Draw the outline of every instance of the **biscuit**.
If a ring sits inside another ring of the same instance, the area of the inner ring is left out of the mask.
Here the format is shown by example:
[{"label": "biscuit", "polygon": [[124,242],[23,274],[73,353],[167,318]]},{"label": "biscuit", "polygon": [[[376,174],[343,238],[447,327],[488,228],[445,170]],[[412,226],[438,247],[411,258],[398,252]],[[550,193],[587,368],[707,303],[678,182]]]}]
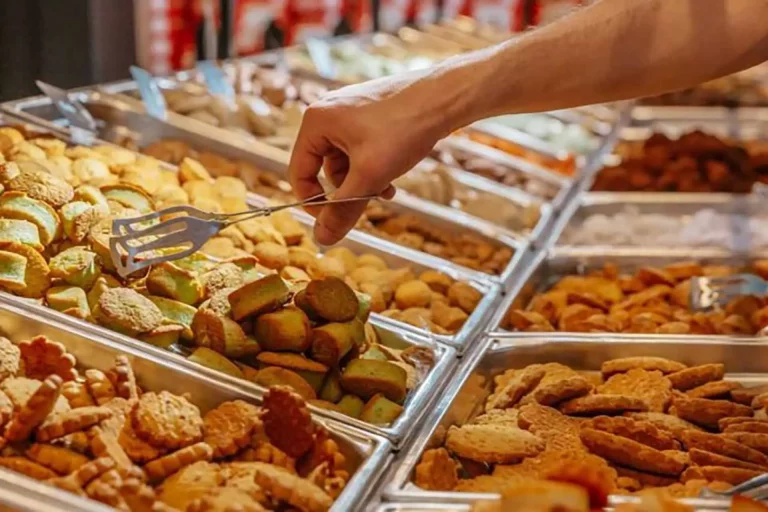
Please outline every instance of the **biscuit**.
[{"label": "biscuit", "polygon": [[100,295],[93,315],[105,326],[121,333],[134,336],[152,331],[161,325],[163,321],[163,315],[159,308],[150,300],[132,289],[126,288],[108,288]]},{"label": "biscuit", "polygon": [[606,378],[617,373],[624,373],[634,369],[640,369],[648,371],[659,371],[665,374],[674,373],[685,369],[687,366],[679,362],[659,357],[629,357],[617,359],[609,360],[602,363],[601,368],[602,373]]},{"label": "biscuit", "polygon": [[90,406],[75,409],[62,413],[52,415],[45,419],[38,429],[36,435],[37,441],[47,442],[54,439],[60,438],[72,433],[84,430],[110,417],[112,412],[109,408],[98,406]]},{"label": "biscuit", "polygon": [[671,399],[671,382],[658,371],[652,371],[636,368],[623,373],[611,376],[604,384],[597,388],[597,392],[603,394],[611,394],[637,398],[645,402],[650,412],[664,412]]},{"label": "biscuit", "polygon": [[14,406],[11,400],[4,392],[0,391],[0,428],[11,418],[14,411]]},{"label": "biscuit", "polygon": [[474,424],[504,424],[516,427],[518,426],[518,415],[519,413],[517,409],[492,409],[486,413],[476,417],[469,423]]},{"label": "biscuit", "polygon": [[323,512],[329,509],[334,501],[321,489],[312,483],[278,467],[256,462],[254,466],[254,481],[274,499],[284,502],[291,506],[307,512]]},{"label": "biscuit", "polygon": [[712,381],[686,391],[686,395],[692,398],[709,398],[709,399],[728,396],[732,391],[743,387],[740,383],[729,381],[720,380],[718,381]]},{"label": "biscuit", "polygon": [[735,467],[745,469],[760,471],[764,471],[765,467],[753,463],[747,462],[723,455],[695,448],[693,448],[688,451],[691,462],[700,466],[714,466]]},{"label": "biscuit", "polygon": [[96,405],[90,394],[84,381],[78,380],[77,381],[73,380],[73,381],[64,382],[62,386],[62,394],[67,400],[72,408],[91,406]]},{"label": "biscuit", "polygon": [[37,480],[47,480],[58,476],[54,471],[44,466],[25,457],[17,456],[10,456],[8,457],[0,457],[0,467],[6,468]]},{"label": "biscuit", "polygon": [[592,428],[630,439],[658,450],[676,450],[681,447],[671,434],[659,428],[650,422],[624,417],[617,417],[599,416],[594,418],[587,423]]},{"label": "biscuit", "polygon": [[150,480],[156,482],[164,479],[184,467],[200,461],[209,461],[213,454],[213,450],[210,446],[203,442],[199,442],[187,446],[179,450],[154,460],[146,464],[143,468]]},{"label": "biscuit", "polygon": [[448,431],[446,439],[446,447],[452,452],[462,457],[479,462],[494,463],[508,463],[535,455],[544,450],[545,446],[544,441],[535,435],[521,429],[510,428],[502,425],[465,425],[461,427],[451,427]]},{"label": "biscuit", "polygon": [[[131,421],[127,421],[123,417],[122,426],[117,436],[117,442],[127,456],[133,463],[142,464],[158,458],[167,453],[167,450],[153,446],[142,439],[136,434]],[[124,459],[118,455],[121,462],[120,466],[124,467]]]},{"label": "biscuit", "polygon": [[291,456],[297,458],[309,451],[313,443],[314,427],[311,416],[303,399],[289,388],[285,386],[272,386],[264,396],[263,405],[265,412],[263,416],[264,428],[269,440],[279,449]]},{"label": "biscuit", "polygon": [[685,464],[676,458],[632,440],[590,428],[583,428],[580,434],[581,440],[591,452],[604,458],[613,463],[640,470],[658,474],[674,476],[680,474],[685,468]]},{"label": "biscuit", "polygon": [[[768,434],[768,422],[754,421],[746,421],[743,422],[731,424],[722,429],[722,433],[733,433],[744,432]],[[718,423],[722,426],[723,424],[722,420]]]},{"label": "biscuit", "polygon": [[115,391],[117,396],[129,400],[137,400],[139,396],[138,388],[135,375],[132,367],[128,359],[125,355],[120,355],[115,358],[114,371],[115,378],[114,383]]},{"label": "biscuit", "polygon": [[496,409],[506,409],[512,407],[524,396],[540,383],[545,374],[545,370],[541,368],[529,368],[520,371],[511,379],[489,396],[485,406],[486,412]]},{"label": "biscuit", "polygon": [[674,415],[652,412],[631,412],[624,415],[634,419],[650,422],[661,429],[671,433],[680,442],[682,432],[686,430],[701,430],[701,428]]},{"label": "biscuit", "polygon": [[643,412],[648,410],[648,406],[646,402],[638,398],[617,395],[601,394],[593,394],[570,400],[559,405],[559,409],[563,414],[576,415],[584,415],[588,416],[618,414],[631,411],[638,411]]},{"label": "biscuit", "polygon": [[88,457],[65,448],[46,444],[34,443],[30,447],[26,452],[27,457],[38,463],[63,475],[70,474],[89,462]]},{"label": "biscuit", "polygon": [[260,411],[257,407],[241,400],[226,402],[205,414],[203,422],[204,441],[213,448],[213,457],[218,458],[233,455],[250,443],[252,432],[260,421],[259,417]]},{"label": "biscuit", "polygon": [[255,501],[249,493],[234,487],[229,486],[222,488],[208,490],[205,494],[188,505],[185,512],[230,512],[234,511],[243,512],[265,512],[268,510]]},{"label": "biscuit", "polygon": [[720,435],[722,437],[733,440],[759,451],[764,454],[768,455],[768,434],[744,432],[738,432],[724,433]]},{"label": "biscuit", "polygon": [[753,412],[750,407],[723,400],[712,400],[700,398],[683,398],[674,400],[674,406],[678,417],[703,427],[714,430],[718,429],[719,420],[728,417],[751,417]]},{"label": "biscuit", "polygon": [[768,384],[766,385],[762,385],[745,388],[734,389],[730,393],[732,400],[743,405],[751,405],[755,397],[761,394],[768,392]]},{"label": "biscuit", "polygon": [[457,463],[444,448],[438,448],[436,449],[426,450],[422,455],[420,463],[416,466],[415,471],[414,483],[419,487],[426,490],[441,491],[449,491],[453,489],[458,482]]},{"label": "biscuit", "polygon": [[688,450],[695,448],[715,453],[762,466],[768,466],[768,457],[759,451],[727,438],[717,435],[691,430],[687,430],[682,433],[682,439],[685,446]]},{"label": "biscuit", "polygon": [[21,407],[16,410],[6,427],[4,437],[10,442],[22,441],[29,437],[32,431],[40,425],[53,410],[61,392],[62,379],[57,375],[51,375],[45,380]]},{"label": "biscuit", "polygon": [[74,356],[68,353],[62,344],[49,340],[44,336],[38,336],[30,340],[21,341],[18,345],[24,366],[26,377],[41,380],[52,374],[60,376],[64,382],[74,380],[77,376],[77,372],[74,368],[76,364]]},{"label": "biscuit", "polygon": [[11,341],[4,337],[0,337],[0,381],[1,381],[9,377],[14,377],[19,374],[22,368],[21,356],[21,352],[18,346],[14,345]]},{"label": "biscuit", "polygon": [[566,378],[544,385],[539,385],[530,395],[532,400],[544,406],[553,406],[566,400],[586,395],[592,390],[592,385],[583,377],[578,375]]},{"label": "biscuit", "polygon": [[517,424],[519,427],[534,433],[540,431],[549,430],[560,431],[564,433],[576,433],[577,435],[582,424],[581,420],[569,417],[563,414],[556,409],[538,404],[527,404],[519,409]]},{"label": "biscuit", "polygon": [[102,405],[116,397],[116,392],[112,383],[102,371],[94,369],[87,369],[85,373],[86,384],[91,394],[98,405]]},{"label": "biscuit", "polygon": [[[698,466],[694,468],[696,472],[692,472],[691,475],[702,475],[708,481],[726,482],[733,485],[738,485],[758,476],[762,475],[765,471],[758,471],[740,468],[716,466]],[[680,479],[685,481],[685,473]]]},{"label": "biscuit", "polygon": [[668,375],[667,376],[671,383],[673,388],[682,391],[686,391],[695,388],[712,381],[722,380],[725,372],[723,364],[717,363],[712,363],[688,368]]},{"label": "biscuit", "polygon": [[136,432],[140,437],[154,446],[170,449],[177,449],[200,441],[203,437],[203,422],[198,408],[183,397],[171,394],[165,391],[159,393],[149,392],[142,395],[131,414],[134,428]]},{"label": "biscuit", "polygon": [[616,470],[618,475],[625,478],[631,478],[646,487],[666,487],[678,482],[678,478],[676,477],[664,476],[641,471],[627,467],[616,465],[611,466]]}]

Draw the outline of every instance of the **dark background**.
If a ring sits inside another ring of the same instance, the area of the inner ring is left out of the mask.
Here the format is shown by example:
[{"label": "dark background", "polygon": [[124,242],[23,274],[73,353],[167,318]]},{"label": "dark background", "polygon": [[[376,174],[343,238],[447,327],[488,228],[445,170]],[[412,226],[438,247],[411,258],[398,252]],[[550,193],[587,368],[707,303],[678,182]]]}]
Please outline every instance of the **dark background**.
[{"label": "dark background", "polygon": [[127,77],[129,67],[135,60],[133,0],[0,0],[0,101],[14,99],[38,93],[33,82],[38,79],[66,88],[114,80]]}]

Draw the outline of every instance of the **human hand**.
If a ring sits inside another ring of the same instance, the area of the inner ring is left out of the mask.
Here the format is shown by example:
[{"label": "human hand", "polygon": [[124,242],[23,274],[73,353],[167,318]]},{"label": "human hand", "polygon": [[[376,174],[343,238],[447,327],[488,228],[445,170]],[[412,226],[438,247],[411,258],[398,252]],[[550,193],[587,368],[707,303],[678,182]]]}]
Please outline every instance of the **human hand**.
[{"label": "human hand", "polygon": [[[328,179],[337,189],[334,198],[345,198],[377,194],[386,199],[391,199],[395,193],[392,181],[406,172],[427,155],[437,141],[449,132],[445,110],[439,108],[447,94],[436,89],[437,81],[424,70],[396,77],[386,78],[347,87],[330,93],[309,107],[305,113],[291,159],[289,173],[294,192],[301,200],[324,192],[317,178],[322,167]],[[353,228],[365,209],[367,201],[308,207],[308,211],[316,217],[315,238],[320,245],[332,245],[340,240]]]}]

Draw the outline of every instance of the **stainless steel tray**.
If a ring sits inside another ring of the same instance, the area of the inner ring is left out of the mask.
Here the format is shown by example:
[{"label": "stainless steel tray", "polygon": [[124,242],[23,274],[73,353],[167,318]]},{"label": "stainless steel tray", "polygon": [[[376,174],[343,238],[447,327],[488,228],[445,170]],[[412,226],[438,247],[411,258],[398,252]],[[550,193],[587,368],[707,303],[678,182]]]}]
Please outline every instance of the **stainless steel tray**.
[{"label": "stainless steel tray", "polygon": [[[376,426],[333,412],[311,406],[315,412],[387,437],[396,444],[402,443],[422,415],[425,407],[443,384],[445,376],[449,374],[456,362],[457,351],[452,347],[433,343],[439,341],[465,349],[482,329],[498,291],[488,280],[472,282],[472,278],[464,275],[457,266],[434,267],[471,284],[479,289],[489,291],[488,296],[478,306],[478,316],[467,324],[459,336],[439,338],[415,327],[406,327],[401,323],[375,315],[371,322],[379,333],[383,343],[396,348],[403,348],[414,345],[434,345],[436,352],[436,364],[421,386],[408,397],[403,414],[391,425],[384,427]],[[158,357],[172,358],[179,364],[193,368],[198,372],[227,382],[258,397],[265,390],[256,384],[229,376],[190,362],[181,356],[85,322],[7,294],[2,294],[10,301],[18,303],[75,329],[109,339],[154,354]],[[68,131],[56,127],[40,129],[69,143]],[[308,215],[297,211],[297,216],[308,222]],[[14,121],[13,116],[7,116],[9,123]],[[394,253],[387,256],[394,262]],[[370,252],[374,244],[364,249]]]},{"label": "stainless steel tray", "polygon": [[[509,293],[491,320],[491,331],[497,330],[503,332],[500,325],[509,307],[525,308],[535,294],[548,290],[561,277],[571,274],[582,274],[590,270],[601,268],[604,263],[614,263],[622,270],[634,270],[642,266],[663,266],[678,261],[692,260],[714,264],[743,265],[755,259],[768,257],[768,251],[738,255],[727,250],[684,248],[636,248],[564,247],[537,254],[534,263],[528,267],[514,289]],[[634,339],[640,337],[647,339],[690,339],[692,335],[648,335],[605,333],[590,333],[581,335],[586,338],[607,339],[619,338]],[[713,334],[712,339],[725,339],[755,342],[765,340],[765,337],[746,336],[738,337]],[[534,333],[516,333],[521,339],[539,335]],[[568,333],[550,333],[555,336]]]},{"label": "stainless steel tray", "polygon": [[[223,379],[213,378],[174,362],[163,354],[155,354],[98,336],[97,332],[80,330],[69,324],[54,321],[43,308],[29,308],[7,295],[1,295],[0,300],[0,333],[12,340],[28,339],[40,335],[44,335],[63,344],[77,359],[81,366],[106,370],[110,368],[117,354],[127,354],[131,360],[138,379],[145,390],[167,390],[175,394],[189,394],[191,401],[200,408],[203,413],[217,406],[224,401],[238,399],[259,402],[258,396],[241,387],[231,385]],[[348,486],[334,505],[334,510],[345,511],[362,502],[367,496],[381,473],[382,466],[392,446],[383,438],[362,432],[331,420],[317,418],[327,427],[339,444],[354,471]]]},{"label": "stainless steel tray", "polygon": [[[484,340],[485,352],[479,351],[471,358],[465,361],[431,414],[425,419],[421,432],[396,458],[395,467],[383,489],[384,499],[396,502],[433,503],[467,503],[496,495],[479,493],[437,492],[421,490],[411,483],[414,470],[424,450],[442,444],[441,437],[451,424],[463,424],[478,413],[491,390],[493,377],[507,369],[524,367],[533,363],[559,362],[580,370],[599,370],[601,362],[611,358],[635,356],[655,356],[671,358],[692,365],[716,362],[725,364],[728,371],[726,378],[754,385],[768,383],[768,345],[730,341],[719,341],[692,337],[687,340],[629,340],[615,338],[609,343],[566,336],[555,341],[548,335],[522,340],[519,336],[511,335]],[[728,510],[728,500],[712,500],[691,499],[682,501],[693,506],[698,510]],[[612,503],[625,501],[626,497],[613,496]]]},{"label": "stainless steel tray", "polygon": [[[373,319],[368,321],[375,328],[382,344],[398,349],[402,349],[412,346],[432,346],[435,352],[436,363],[420,386],[407,397],[403,412],[394,423],[388,426],[377,426],[331,411],[326,410],[310,405],[311,410],[321,416],[329,418],[387,438],[398,447],[412,434],[422,415],[445,383],[446,379],[452,372],[457,362],[456,352],[453,348],[433,343],[431,339],[422,337],[413,332],[398,329],[392,325]],[[183,356],[117,333],[106,328],[77,319],[48,308],[5,293],[0,293],[0,301],[10,304],[60,328],[105,341],[128,350],[145,354],[149,357],[167,361],[202,379],[212,379],[227,385],[250,397],[257,399],[263,395],[265,389],[255,383],[234,377],[189,361]]]},{"label": "stainless steel tray", "polygon": [[6,469],[1,469],[0,474],[0,512],[70,512],[74,510],[84,512],[112,512],[114,509],[100,503],[62,490]]},{"label": "stainless steel tray", "polygon": [[[592,215],[604,215],[610,217],[630,209],[641,214],[659,214],[678,218],[684,223],[699,211],[706,209],[712,210],[718,214],[739,216],[733,218],[732,235],[728,245],[714,248],[728,249],[738,253],[746,253],[768,247],[755,246],[750,236],[748,223],[749,217],[759,215],[768,216],[768,208],[760,198],[749,194],[710,193],[636,192],[617,193],[612,192],[589,192],[581,196],[579,206],[564,229],[559,229],[555,235],[559,247],[597,245],[606,246],[602,244],[572,244],[564,236],[569,232],[581,229],[584,221]],[[624,243],[624,247],[646,247],[656,245],[660,247],[677,247],[684,244],[682,240],[676,240],[667,245],[645,243],[628,245]],[[710,245],[694,246],[702,248],[714,246]],[[609,244],[614,248],[623,244]]]}]

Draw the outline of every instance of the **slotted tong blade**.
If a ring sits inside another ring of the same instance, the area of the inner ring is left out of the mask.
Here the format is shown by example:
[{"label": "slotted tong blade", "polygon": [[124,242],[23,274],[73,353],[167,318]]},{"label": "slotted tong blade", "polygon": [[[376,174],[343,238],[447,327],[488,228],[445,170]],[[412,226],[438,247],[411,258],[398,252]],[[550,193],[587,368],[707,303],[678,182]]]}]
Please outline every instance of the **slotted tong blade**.
[{"label": "slotted tong blade", "polygon": [[296,203],[272,206],[225,214],[206,212],[188,205],[175,206],[137,217],[113,220],[110,241],[111,258],[119,274],[124,277],[150,266],[183,258],[196,252],[211,238],[228,226],[251,219],[266,216],[288,208],[311,205],[320,205],[361,201],[376,199],[376,195],[336,199],[327,199],[325,192]]},{"label": "slotted tong blade", "polygon": [[691,310],[705,310],[717,306],[723,306],[733,299],[740,296],[756,296],[760,297],[768,295],[768,283],[757,275],[749,274],[735,274],[730,276],[720,277],[695,277],[691,279],[689,302]]}]

